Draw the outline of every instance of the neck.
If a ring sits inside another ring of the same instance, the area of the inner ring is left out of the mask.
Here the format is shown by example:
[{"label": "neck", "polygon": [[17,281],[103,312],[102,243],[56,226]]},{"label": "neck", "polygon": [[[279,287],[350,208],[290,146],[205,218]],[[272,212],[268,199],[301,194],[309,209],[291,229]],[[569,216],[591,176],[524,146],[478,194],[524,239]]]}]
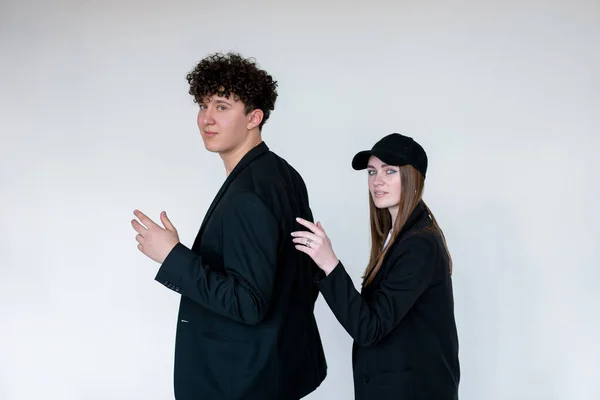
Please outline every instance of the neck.
[{"label": "neck", "polygon": [[258,130],[254,130],[249,133],[244,141],[238,146],[232,150],[227,152],[221,153],[220,154],[225,166],[227,177],[235,167],[240,161],[251,149],[255,147],[262,142],[261,134]]},{"label": "neck", "polygon": [[395,224],[399,210],[399,206],[395,206],[393,207],[389,207],[388,210],[391,216],[392,224],[392,231]]}]

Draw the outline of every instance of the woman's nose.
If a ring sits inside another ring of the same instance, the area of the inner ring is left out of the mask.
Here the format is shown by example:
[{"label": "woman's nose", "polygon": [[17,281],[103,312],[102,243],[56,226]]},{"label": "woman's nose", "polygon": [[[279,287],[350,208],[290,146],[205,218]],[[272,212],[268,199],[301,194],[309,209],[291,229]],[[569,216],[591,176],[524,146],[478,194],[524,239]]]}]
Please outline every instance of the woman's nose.
[{"label": "woman's nose", "polygon": [[374,177],[374,178],[373,182],[375,186],[381,186],[383,184],[383,180],[380,174],[378,172]]}]

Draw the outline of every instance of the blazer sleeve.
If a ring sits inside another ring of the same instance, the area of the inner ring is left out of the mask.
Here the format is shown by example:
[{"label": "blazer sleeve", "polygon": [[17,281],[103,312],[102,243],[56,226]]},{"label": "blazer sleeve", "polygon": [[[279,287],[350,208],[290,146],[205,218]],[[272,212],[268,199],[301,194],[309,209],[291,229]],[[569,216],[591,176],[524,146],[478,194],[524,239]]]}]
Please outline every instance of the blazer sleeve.
[{"label": "blazer sleeve", "polygon": [[252,193],[243,193],[232,200],[223,222],[223,243],[224,271],[213,269],[203,261],[202,257],[180,243],[174,247],[162,264],[156,276],[156,280],[178,290],[182,294],[217,313],[243,323],[252,325],[260,322],[266,314],[272,293],[276,270],[279,239],[279,228],[276,218],[258,196]]},{"label": "blazer sleeve", "polygon": [[394,258],[393,264],[386,267],[390,269],[386,277],[380,281],[380,286],[373,294],[371,299],[367,302],[357,290],[341,262],[334,269],[327,277],[323,274],[315,278],[321,293],[337,319],[358,345],[363,346],[368,346],[376,344],[398,325],[419,297],[427,288],[432,280],[435,261],[436,247],[428,240],[419,236],[415,236],[407,239],[402,243],[399,257]]}]

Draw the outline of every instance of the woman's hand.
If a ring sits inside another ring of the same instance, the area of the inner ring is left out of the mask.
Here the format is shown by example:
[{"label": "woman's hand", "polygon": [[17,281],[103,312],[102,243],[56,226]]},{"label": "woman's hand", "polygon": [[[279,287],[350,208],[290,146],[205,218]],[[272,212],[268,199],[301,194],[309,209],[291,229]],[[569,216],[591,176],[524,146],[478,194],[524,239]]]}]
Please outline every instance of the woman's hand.
[{"label": "woman's hand", "polygon": [[296,249],[309,255],[321,270],[323,270],[327,275],[336,267],[339,262],[332,248],[330,240],[326,234],[320,222],[316,225],[308,221],[301,218],[296,218],[297,222],[308,228],[311,232],[305,231],[296,231],[291,234],[294,238],[292,242],[296,243]]}]

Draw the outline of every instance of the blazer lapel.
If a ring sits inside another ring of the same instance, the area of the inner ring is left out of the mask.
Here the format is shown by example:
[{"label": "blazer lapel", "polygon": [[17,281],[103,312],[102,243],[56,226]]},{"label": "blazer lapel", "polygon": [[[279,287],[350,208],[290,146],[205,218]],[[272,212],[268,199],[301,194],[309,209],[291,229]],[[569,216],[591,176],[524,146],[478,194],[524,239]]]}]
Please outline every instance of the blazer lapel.
[{"label": "blazer lapel", "polygon": [[383,274],[381,273],[384,266],[386,265],[387,261],[393,252],[393,248],[399,243],[401,237],[422,219],[425,212],[426,212],[424,203],[422,199],[417,205],[405,223],[398,236],[395,242],[389,245],[390,247],[387,252],[382,263],[382,267],[378,272],[372,282],[368,287],[364,287],[364,281],[361,285],[361,290],[364,295],[369,295],[377,288],[379,283],[382,278]]},{"label": "blazer lapel", "polygon": [[[237,177],[245,167],[260,156],[266,154],[269,150],[269,149],[265,142],[262,142],[250,150],[238,163],[231,172],[221,187],[210,206],[204,218],[198,234],[196,241],[198,241],[202,234],[207,223],[216,207],[229,186]],[[195,242],[193,246],[197,246]]]}]

